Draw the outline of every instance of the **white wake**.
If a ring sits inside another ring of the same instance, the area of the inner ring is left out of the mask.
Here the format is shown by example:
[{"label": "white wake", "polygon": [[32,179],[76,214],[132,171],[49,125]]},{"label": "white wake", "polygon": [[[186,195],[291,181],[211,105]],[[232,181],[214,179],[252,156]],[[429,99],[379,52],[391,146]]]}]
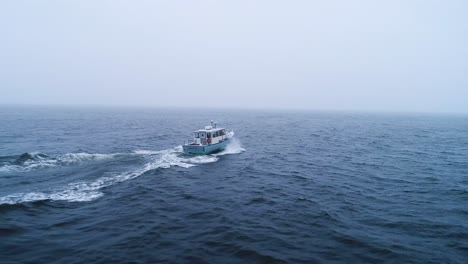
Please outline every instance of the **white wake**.
[{"label": "white wake", "polygon": [[[171,149],[158,151],[142,150],[133,151],[133,155],[148,155],[152,160],[148,162],[138,169],[130,172],[126,172],[109,176],[103,176],[92,181],[81,181],[68,184],[64,186],[41,192],[16,193],[0,197],[0,204],[15,204],[45,200],[78,202],[85,202],[94,200],[103,196],[101,189],[129,180],[136,178],[147,172],[158,169],[163,169],[176,166],[186,168],[188,168],[202,164],[210,163],[218,161],[220,156],[231,154],[237,154],[246,150],[241,147],[239,140],[233,139],[224,151],[216,154],[203,156],[195,156],[191,157],[182,155],[182,145]],[[73,155],[67,153],[60,159],[65,161],[68,157],[70,162],[74,162],[85,159],[87,160],[91,159],[110,158],[115,154],[95,154],[77,153]]]}]

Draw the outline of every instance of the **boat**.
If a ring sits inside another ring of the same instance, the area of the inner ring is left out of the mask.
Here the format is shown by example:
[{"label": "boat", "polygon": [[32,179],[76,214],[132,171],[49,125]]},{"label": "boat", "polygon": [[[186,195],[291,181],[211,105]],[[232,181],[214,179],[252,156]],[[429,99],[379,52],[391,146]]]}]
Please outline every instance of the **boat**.
[{"label": "boat", "polygon": [[231,140],[234,135],[234,132],[226,132],[225,128],[218,128],[216,122],[211,121],[211,125],[207,126],[203,129],[196,130],[193,134],[193,138],[187,141],[183,146],[183,150],[185,154],[200,155],[206,155],[218,152],[224,150]]}]

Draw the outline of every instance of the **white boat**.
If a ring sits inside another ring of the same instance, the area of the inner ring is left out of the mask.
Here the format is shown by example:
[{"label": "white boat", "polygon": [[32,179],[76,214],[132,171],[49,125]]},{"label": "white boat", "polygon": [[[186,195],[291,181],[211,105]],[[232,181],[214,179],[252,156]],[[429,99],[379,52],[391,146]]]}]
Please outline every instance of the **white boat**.
[{"label": "white boat", "polygon": [[205,155],[221,151],[226,148],[234,134],[234,132],[226,132],[225,128],[218,128],[215,122],[211,121],[211,125],[207,126],[203,129],[196,130],[193,135],[193,139],[190,139],[187,143],[183,145],[183,149],[184,153],[188,154]]}]

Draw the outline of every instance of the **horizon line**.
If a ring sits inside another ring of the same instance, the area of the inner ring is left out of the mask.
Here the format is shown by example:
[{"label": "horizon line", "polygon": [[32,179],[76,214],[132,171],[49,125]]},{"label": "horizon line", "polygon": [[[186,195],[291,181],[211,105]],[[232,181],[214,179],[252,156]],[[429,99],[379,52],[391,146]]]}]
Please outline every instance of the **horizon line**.
[{"label": "horizon line", "polygon": [[215,110],[238,111],[249,111],[282,112],[324,112],[345,113],[390,114],[409,114],[432,115],[460,115],[464,116],[468,115],[468,112],[438,111],[412,111],[404,110],[400,111],[367,109],[343,109],[321,108],[305,108],[283,107],[278,108],[264,107],[236,107],[228,106],[224,107],[216,106],[211,107],[209,106],[191,106],[169,105],[147,105],[125,104],[85,104],[81,103],[75,104],[64,104],[56,103],[48,104],[34,103],[36,104],[28,103],[0,103],[0,107],[53,107],[62,108],[66,107],[73,108],[103,108],[144,109],[187,110]]}]

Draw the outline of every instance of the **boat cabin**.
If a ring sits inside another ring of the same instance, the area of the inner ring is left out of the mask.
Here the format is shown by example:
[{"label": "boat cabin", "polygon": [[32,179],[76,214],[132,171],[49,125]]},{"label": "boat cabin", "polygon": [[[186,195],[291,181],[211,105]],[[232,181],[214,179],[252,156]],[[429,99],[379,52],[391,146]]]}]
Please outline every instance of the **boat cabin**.
[{"label": "boat cabin", "polygon": [[216,124],[213,128],[213,126],[207,126],[203,129],[198,130],[194,132],[194,136],[193,141],[191,145],[211,145],[219,143],[227,139],[227,137],[226,132],[224,128],[216,128]]}]

